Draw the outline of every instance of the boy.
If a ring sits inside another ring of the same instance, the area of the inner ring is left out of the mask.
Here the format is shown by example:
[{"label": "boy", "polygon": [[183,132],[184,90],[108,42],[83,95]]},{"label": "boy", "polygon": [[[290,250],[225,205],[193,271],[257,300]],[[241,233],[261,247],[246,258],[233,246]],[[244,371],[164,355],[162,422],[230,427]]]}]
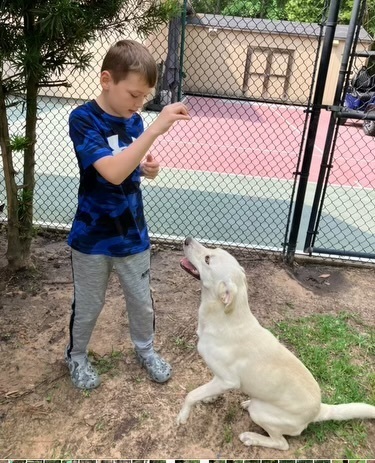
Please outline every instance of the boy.
[{"label": "boy", "polygon": [[142,119],[138,113],[142,106],[145,98],[155,86],[157,78],[157,67],[154,59],[144,46],[134,41],[124,40],[118,42],[110,48],[103,61],[100,79],[102,90],[98,98],[73,110],[69,119],[70,136],[73,142],[80,170],[80,180],[77,210],[68,241],[72,249],[72,263],[74,286],[74,297],[70,322],[70,342],[66,349],[65,356],[73,384],[80,389],[92,389],[100,385],[100,377],[88,359],[86,350],[93,330],[104,303],[106,289],[111,270],[115,267],[125,296],[131,335],[138,360],[153,381],[163,383],[171,377],[171,366],[153,350],[154,325],[154,313],[150,287],[150,242],[144,215],[140,181],[141,175],[153,180],[159,172],[159,162],[149,155],[141,162],[154,141],[177,121],[190,119],[187,109],[181,102],[166,106],[155,121],[144,132]]}]

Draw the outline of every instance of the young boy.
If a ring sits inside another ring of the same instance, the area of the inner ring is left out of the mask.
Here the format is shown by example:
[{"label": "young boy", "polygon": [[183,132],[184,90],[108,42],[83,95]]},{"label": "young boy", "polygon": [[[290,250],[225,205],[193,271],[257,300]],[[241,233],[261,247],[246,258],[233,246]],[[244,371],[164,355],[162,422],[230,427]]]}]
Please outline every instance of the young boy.
[{"label": "young boy", "polygon": [[157,119],[144,131],[142,120],[138,112],[157,81],[157,67],[154,59],[144,46],[134,41],[123,40],[112,46],[106,55],[102,64],[100,80],[102,91],[98,98],[72,110],[69,121],[70,135],[74,145],[80,172],[77,210],[68,241],[72,249],[72,263],[74,286],[74,297],[70,322],[70,342],[66,349],[65,356],[73,384],[80,389],[91,389],[100,385],[100,378],[87,356],[87,346],[104,302],[107,285],[112,268],[116,269],[125,297],[130,327],[130,333],[138,360],[153,381],[163,383],[171,377],[171,366],[153,350],[154,324],[154,311],[150,288],[150,242],[144,215],[140,181],[142,175],[153,180],[159,172],[159,162],[148,154],[145,160],[141,162],[158,136],[168,131],[177,120],[190,120],[187,109],[182,103],[175,103],[164,107]]}]

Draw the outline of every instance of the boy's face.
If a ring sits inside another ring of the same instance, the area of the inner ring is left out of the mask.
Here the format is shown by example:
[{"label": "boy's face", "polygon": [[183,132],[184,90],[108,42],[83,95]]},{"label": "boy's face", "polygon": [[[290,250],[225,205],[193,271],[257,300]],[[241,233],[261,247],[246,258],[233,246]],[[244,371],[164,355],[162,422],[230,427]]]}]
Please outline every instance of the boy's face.
[{"label": "boy's face", "polygon": [[111,75],[108,71],[103,71],[101,77],[101,82],[103,91],[100,98],[101,105],[106,112],[112,115],[120,117],[129,118],[135,113],[141,109],[147,96],[152,90],[148,85],[143,76],[135,72],[130,72],[125,79],[121,80],[116,84],[114,82]]}]

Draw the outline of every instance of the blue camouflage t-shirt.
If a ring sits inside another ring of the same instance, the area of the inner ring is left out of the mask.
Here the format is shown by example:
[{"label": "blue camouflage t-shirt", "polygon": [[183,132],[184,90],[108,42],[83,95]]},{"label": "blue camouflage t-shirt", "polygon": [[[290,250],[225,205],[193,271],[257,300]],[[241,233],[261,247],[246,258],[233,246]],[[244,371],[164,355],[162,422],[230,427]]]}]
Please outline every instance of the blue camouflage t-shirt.
[{"label": "blue camouflage t-shirt", "polygon": [[68,244],[77,251],[88,254],[101,254],[116,257],[121,257],[138,253],[149,248],[150,242],[146,222],[144,216],[142,195],[140,187],[140,169],[139,165],[120,185],[115,185],[105,180],[93,166],[96,161],[106,156],[114,156],[128,146],[144,131],[142,118],[138,114],[134,114],[130,119],[112,116],[104,112],[94,100],[72,110],[69,120],[69,131],[74,147],[78,162],[80,174],[80,182],[78,194],[78,207],[68,239]]}]

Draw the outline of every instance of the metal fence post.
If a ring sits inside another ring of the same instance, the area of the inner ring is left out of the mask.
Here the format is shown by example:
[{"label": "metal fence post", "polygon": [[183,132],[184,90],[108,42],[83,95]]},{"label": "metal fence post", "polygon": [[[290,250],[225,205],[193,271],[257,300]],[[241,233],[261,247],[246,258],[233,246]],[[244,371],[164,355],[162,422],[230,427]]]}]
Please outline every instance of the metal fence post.
[{"label": "metal fence post", "polygon": [[321,112],[321,108],[331,54],[333,42],[335,34],[341,0],[331,0],[326,26],[325,35],[322,48],[322,51],[316,84],[316,88],[312,105],[310,121],[307,136],[301,171],[296,174],[300,176],[297,192],[291,227],[287,246],[286,261],[291,264],[294,259],[298,236],[304,204],[310,169],[319,120]]},{"label": "metal fence post", "polygon": [[[337,130],[335,131],[336,121],[338,109],[334,109],[331,113],[330,119],[325,142],[320,170],[313,202],[304,248],[305,252],[312,252],[315,240],[317,224],[319,223],[326,189],[326,185],[323,187],[327,169],[330,165],[329,158],[332,146],[334,146],[337,135]],[[358,40],[359,28],[360,27],[359,20],[363,15],[364,2],[361,0],[354,0],[352,12],[348,30],[348,35],[345,44],[333,103],[333,108],[338,108],[342,99],[344,98],[343,90],[348,70],[349,62],[351,58],[351,49]]]},{"label": "metal fence post", "polygon": [[180,70],[179,74],[178,97],[178,101],[181,101],[182,97],[182,83],[184,75],[183,67],[184,67],[185,40],[186,29],[187,15],[187,4],[188,0],[184,0],[183,5],[183,10],[181,16],[181,33],[180,56]]}]

